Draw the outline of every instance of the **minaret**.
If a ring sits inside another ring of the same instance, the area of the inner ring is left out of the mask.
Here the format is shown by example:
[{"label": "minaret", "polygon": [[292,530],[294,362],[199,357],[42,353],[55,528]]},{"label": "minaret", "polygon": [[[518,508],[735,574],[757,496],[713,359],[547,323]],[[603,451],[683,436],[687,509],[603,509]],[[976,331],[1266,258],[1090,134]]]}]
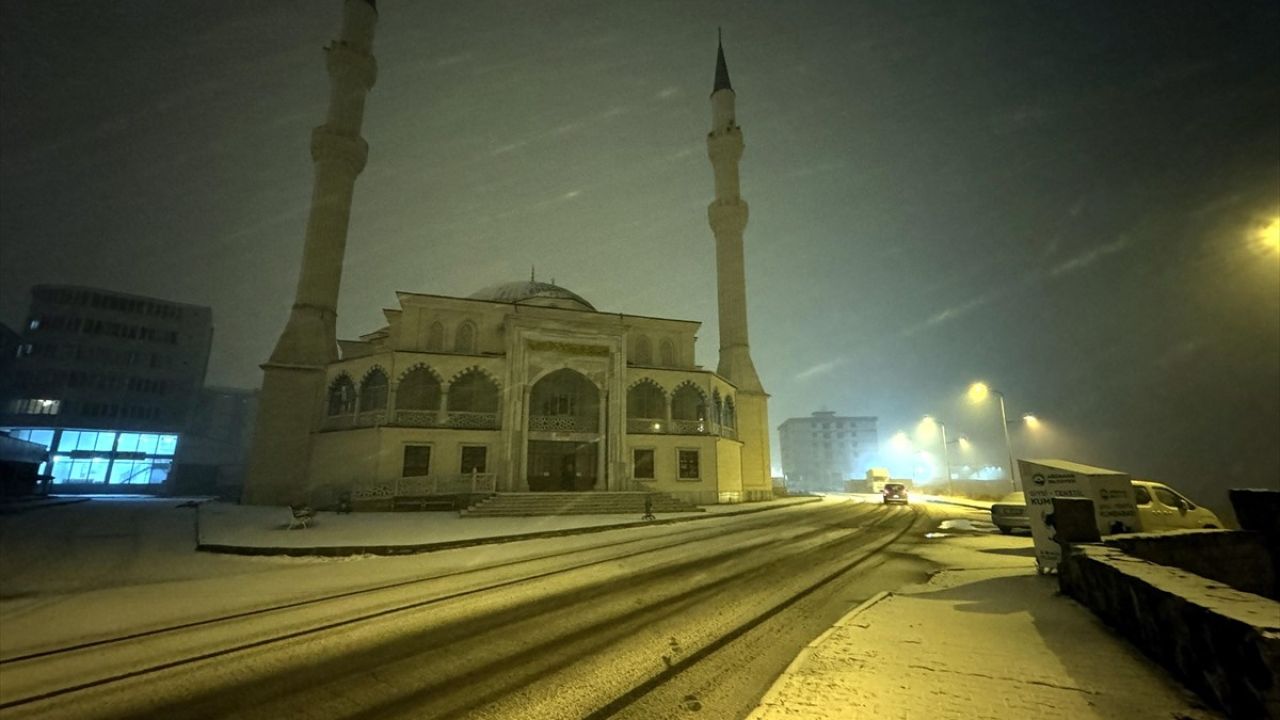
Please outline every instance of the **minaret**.
[{"label": "minaret", "polygon": [[244,502],[252,504],[282,504],[305,501],[311,434],[317,410],[325,395],[325,366],[337,359],[336,311],[355,179],[367,163],[368,147],[361,134],[366,94],[376,81],[377,66],[371,51],[377,17],[375,0],[345,0],[340,35],[324,49],[331,88],[326,122],[312,131],[311,152],[315,169],[312,200],[295,300],[288,321],[267,363],[263,364],[264,377],[252,451],[245,481]]},{"label": "minaret", "polygon": [[709,222],[715,237],[720,343],[718,373],[737,385],[739,438],[743,443],[742,475],[744,493],[749,497],[758,493],[768,494],[772,489],[767,416],[767,397],[750,356],[747,319],[743,234],[748,220],[748,205],[740,196],[738,165],[744,150],[743,136],[735,117],[735,95],[730,82],[722,45],[719,41],[713,90],[711,94],[712,126],[707,138],[708,153],[714,172],[715,198],[708,207]]}]

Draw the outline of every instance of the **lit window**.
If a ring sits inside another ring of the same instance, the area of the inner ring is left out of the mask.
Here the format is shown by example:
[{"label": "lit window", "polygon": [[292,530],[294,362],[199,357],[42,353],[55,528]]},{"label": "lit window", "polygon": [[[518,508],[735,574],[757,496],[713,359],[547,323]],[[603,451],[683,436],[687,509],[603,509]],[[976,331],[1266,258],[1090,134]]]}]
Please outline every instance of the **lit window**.
[{"label": "lit window", "polygon": [[138,441],[137,452],[147,455],[156,455],[159,436],[154,434],[141,434]]},{"label": "lit window", "polygon": [[171,456],[175,454],[178,440],[178,435],[167,434],[165,435],[159,435],[156,450],[156,455]]}]

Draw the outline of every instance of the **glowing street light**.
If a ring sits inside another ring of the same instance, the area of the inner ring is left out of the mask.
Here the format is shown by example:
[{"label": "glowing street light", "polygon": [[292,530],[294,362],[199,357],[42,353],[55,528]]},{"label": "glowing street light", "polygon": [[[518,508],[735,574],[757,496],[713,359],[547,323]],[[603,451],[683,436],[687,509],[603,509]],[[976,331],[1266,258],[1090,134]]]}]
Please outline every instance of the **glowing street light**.
[{"label": "glowing street light", "polygon": [[999,400],[1001,423],[1005,438],[1009,461],[1011,483],[1015,492],[1020,485],[1018,475],[1008,431],[1008,424],[1005,407],[1005,399],[1002,393],[991,388],[985,382],[974,382],[970,387],[967,394],[970,401],[975,404],[981,404],[993,393]]},{"label": "glowing street light", "polygon": [[890,438],[890,445],[892,449],[898,452],[905,452],[911,449],[911,442],[904,431],[899,431]]},{"label": "glowing street light", "polygon": [[1263,223],[1261,228],[1257,231],[1254,237],[1254,244],[1261,250],[1273,252],[1280,252],[1280,215],[1269,219]]},{"label": "glowing street light", "polygon": [[1034,430],[1040,427],[1041,423],[1037,416],[1031,413],[1026,413],[1021,417],[1027,427]]}]

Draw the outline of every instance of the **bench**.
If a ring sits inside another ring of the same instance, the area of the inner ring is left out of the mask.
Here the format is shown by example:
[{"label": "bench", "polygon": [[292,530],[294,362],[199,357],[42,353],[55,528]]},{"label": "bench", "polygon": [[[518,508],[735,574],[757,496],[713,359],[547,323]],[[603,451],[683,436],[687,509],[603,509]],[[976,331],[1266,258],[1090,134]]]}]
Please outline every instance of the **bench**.
[{"label": "bench", "polygon": [[290,508],[292,515],[288,529],[306,529],[314,519],[316,514],[316,510],[308,505],[291,505]]}]

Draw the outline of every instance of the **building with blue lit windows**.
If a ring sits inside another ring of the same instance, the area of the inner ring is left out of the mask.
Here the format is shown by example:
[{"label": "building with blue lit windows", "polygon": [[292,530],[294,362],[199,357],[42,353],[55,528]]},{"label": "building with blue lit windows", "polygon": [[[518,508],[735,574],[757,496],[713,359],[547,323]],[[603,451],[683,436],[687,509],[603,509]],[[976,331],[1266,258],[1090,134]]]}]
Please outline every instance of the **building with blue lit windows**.
[{"label": "building with blue lit windows", "polygon": [[188,426],[201,393],[212,337],[210,308],[86,287],[42,285],[33,288],[30,309],[0,389],[0,429],[11,437],[43,445],[49,456],[40,473],[49,476],[55,492],[157,492],[169,481],[183,430]]}]

